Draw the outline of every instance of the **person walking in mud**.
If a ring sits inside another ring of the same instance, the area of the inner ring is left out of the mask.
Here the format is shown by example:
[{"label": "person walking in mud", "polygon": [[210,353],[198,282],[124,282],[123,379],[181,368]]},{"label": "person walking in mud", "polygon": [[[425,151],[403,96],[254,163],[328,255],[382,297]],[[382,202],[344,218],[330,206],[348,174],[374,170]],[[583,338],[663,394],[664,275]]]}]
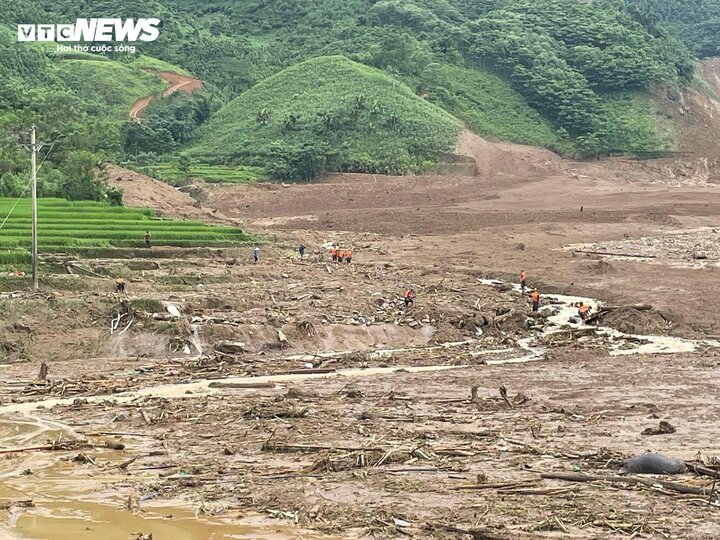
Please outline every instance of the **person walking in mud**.
[{"label": "person walking in mud", "polygon": [[253,250],[253,259],[255,264],[257,264],[259,262],[260,252],[260,248],[257,246],[255,246]]},{"label": "person walking in mud", "polygon": [[532,312],[537,313],[539,309],[540,301],[540,295],[538,291],[537,290],[533,290],[530,295],[530,299],[532,303]]},{"label": "person walking in mud", "polygon": [[302,259],[303,261],[306,248],[306,246],[305,245],[301,243],[298,249],[300,255],[301,261]]},{"label": "person walking in mud", "polygon": [[145,234],[144,235],[144,240],[146,248],[151,248],[151,240],[152,236],[149,230],[146,230]]}]

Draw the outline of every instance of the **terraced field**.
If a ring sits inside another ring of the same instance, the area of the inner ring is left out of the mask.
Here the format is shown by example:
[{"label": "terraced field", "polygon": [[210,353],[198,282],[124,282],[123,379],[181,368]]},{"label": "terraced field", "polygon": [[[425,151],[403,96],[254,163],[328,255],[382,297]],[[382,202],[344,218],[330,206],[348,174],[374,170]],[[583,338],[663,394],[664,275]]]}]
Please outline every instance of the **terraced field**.
[{"label": "terraced field", "polygon": [[[251,240],[241,229],[208,225],[198,221],[182,221],[159,219],[150,209],[134,209],[93,202],[71,202],[61,199],[39,199],[38,208],[39,250],[46,252],[80,251],[87,248],[140,247],[144,245],[144,232],[150,230],[153,246],[196,247],[217,247],[233,245]],[[10,214],[0,231],[0,263],[17,264],[26,262],[28,257],[27,250],[31,244],[31,209],[29,200],[21,200],[13,210],[15,200],[0,198],[0,221]]]},{"label": "terraced field", "polygon": [[201,163],[191,165],[187,171],[182,171],[175,163],[160,163],[141,171],[170,184],[176,186],[185,184],[189,178],[200,178],[209,183],[230,183],[239,184],[252,183],[258,181],[267,180],[267,175],[261,167],[213,165]]}]

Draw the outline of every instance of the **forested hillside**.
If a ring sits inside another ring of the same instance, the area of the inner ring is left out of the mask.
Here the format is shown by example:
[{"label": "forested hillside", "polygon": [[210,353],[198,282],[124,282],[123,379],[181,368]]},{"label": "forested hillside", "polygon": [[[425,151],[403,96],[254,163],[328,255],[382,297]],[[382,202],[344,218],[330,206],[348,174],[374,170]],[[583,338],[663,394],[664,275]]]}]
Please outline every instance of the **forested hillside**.
[{"label": "forested hillside", "polygon": [[720,52],[720,0],[627,0],[629,11],[651,29],[665,27],[678,36],[690,49],[693,53],[700,57],[718,56]]},{"label": "forested hillside", "polygon": [[[689,7],[687,2],[644,0],[368,0],[206,0],[130,0],[121,4],[108,0],[59,0],[41,5],[31,0],[17,0],[0,14],[0,119],[4,133],[15,132],[35,120],[46,133],[63,135],[49,165],[60,171],[71,152],[90,152],[96,158],[148,163],[177,160],[180,151],[199,162],[262,166],[275,178],[307,178],[307,155],[313,156],[311,169],[340,168],[363,171],[423,169],[452,147],[446,127],[463,125],[484,136],[547,147],[565,155],[581,157],[619,153],[644,156],[672,149],[671,131],[660,121],[648,91],[659,86],[682,87],[694,78],[694,55],[716,54],[720,0],[701,0]],[[138,68],[137,55],[113,55],[105,61],[59,58],[35,45],[15,43],[13,30],[19,21],[65,22],[91,16],[158,17],[163,21],[158,41],[138,45],[148,65],[161,60],[207,81],[207,90],[191,98],[179,96],[155,103],[143,125],[132,124],[122,112],[141,92],[152,93],[161,81]],[[18,148],[4,144],[0,156],[0,192],[22,184],[15,173],[23,159]],[[362,90],[350,84],[333,84],[334,66],[349,68]],[[439,132],[417,144],[402,142],[414,133],[426,134]],[[302,63],[310,58],[325,58],[314,64]],[[362,66],[385,72],[382,77]],[[317,96],[308,90],[319,85]],[[409,108],[392,103],[413,103]]]}]

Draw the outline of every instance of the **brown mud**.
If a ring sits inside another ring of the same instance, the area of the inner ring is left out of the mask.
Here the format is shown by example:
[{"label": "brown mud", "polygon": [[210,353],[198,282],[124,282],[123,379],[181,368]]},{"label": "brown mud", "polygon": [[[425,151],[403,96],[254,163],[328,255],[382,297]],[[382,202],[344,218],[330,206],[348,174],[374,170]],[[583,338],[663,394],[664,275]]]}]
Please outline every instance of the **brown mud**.
[{"label": "brown mud", "polygon": [[[665,538],[712,539],[720,537],[717,494],[711,477],[718,468],[720,319],[713,307],[720,304],[715,230],[720,224],[717,139],[703,133],[720,133],[715,97],[693,89],[681,97],[667,95],[667,110],[681,125],[680,156],[642,162],[623,159],[573,163],[540,149],[490,142],[466,132],[457,151],[474,160],[476,173],[395,177],[338,173],[303,185],[203,186],[202,205],[184,197],[176,201],[154,180],[115,169],[117,183],[125,183],[131,204],[156,207],[162,214],[232,222],[264,237],[259,264],[250,262],[250,247],[222,250],[153,250],[134,260],[112,257],[82,261],[92,271],[108,278],[44,275],[40,295],[10,287],[0,295],[0,342],[5,359],[0,375],[3,450],[4,528],[27,538],[64,531],[80,537],[82,524],[111,539],[113,524],[125,522],[118,534],[155,532],[155,537],[309,537],[305,531],[345,538]],[[693,463],[689,471],[680,475],[617,479],[622,461],[647,449]],[[542,296],[538,315],[512,283],[523,268]],[[331,243],[353,248],[353,264],[334,265],[327,257]],[[595,318],[586,326],[572,321],[578,301],[591,304]],[[126,297],[111,292],[116,274],[129,281]],[[407,287],[417,291],[415,306],[405,309],[401,295]],[[717,78],[717,61],[701,66],[709,85]],[[295,251],[302,241],[309,254],[302,262]]]}]

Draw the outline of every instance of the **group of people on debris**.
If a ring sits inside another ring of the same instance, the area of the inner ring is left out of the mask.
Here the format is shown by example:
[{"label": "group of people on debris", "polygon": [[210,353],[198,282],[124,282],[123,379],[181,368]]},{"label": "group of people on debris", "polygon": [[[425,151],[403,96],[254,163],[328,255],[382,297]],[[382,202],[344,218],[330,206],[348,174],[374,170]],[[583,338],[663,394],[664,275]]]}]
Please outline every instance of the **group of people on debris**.
[{"label": "group of people on debris", "polygon": [[[573,306],[578,308],[578,317],[580,321],[580,324],[584,324],[592,315],[592,311],[591,306],[583,302],[579,302]],[[538,312],[540,307],[540,292],[535,288],[533,288],[529,295],[530,300],[532,304],[532,312]],[[527,286],[527,274],[523,269],[519,276],[521,291],[524,296]]]},{"label": "group of people on debris", "polygon": [[350,264],[352,261],[352,249],[346,249],[340,248],[337,246],[333,246],[330,250],[330,256],[333,262],[341,263],[344,262]]},{"label": "group of people on debris", "polygon": [[[348,249],[341,248],[335,245],[330,250],[331,261],[340,263],[344,262],[350,264],[352,261],[352,250],[348,248]],[[255,245],[252,252],[252,258],[254,263],[258,263],[260,258],[260,250],[259,246]],[[301,260],[303,260],[307,249],[305,245],[301,243],[298,248],[298,252]]]}]

